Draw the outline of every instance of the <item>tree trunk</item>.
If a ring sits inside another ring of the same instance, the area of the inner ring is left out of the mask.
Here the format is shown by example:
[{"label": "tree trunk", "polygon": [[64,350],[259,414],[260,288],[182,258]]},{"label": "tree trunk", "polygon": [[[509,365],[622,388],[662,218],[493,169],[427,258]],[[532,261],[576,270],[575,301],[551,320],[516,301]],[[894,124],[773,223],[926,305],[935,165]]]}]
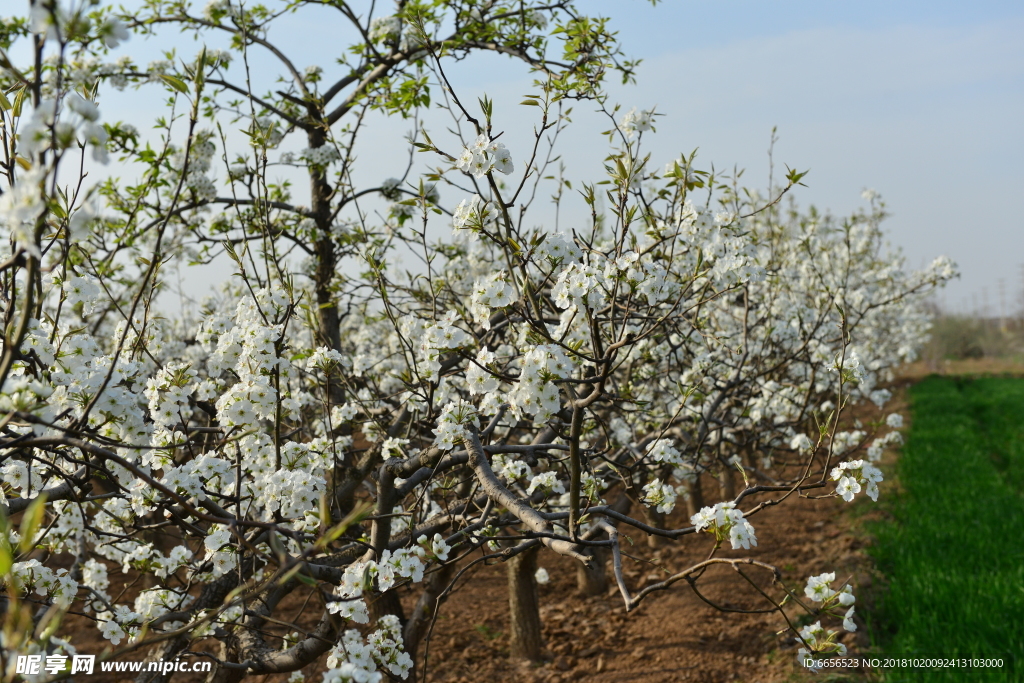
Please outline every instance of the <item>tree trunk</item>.
[{"label": "tree trunk", "polygon": [[397,590],[390,590],[381,594],[375,594],[368,599],[368,610],[370,618],[370,625],[376,628],[377,621],[382,617],[388,615],[393,615],[397,617],[403,629],[405,628],[406,620]]},{"label": "tree trunk", "polygon": [[510,656],[514,659],[525,659],[536,661],[541,658],[542,641],[541,626],[536,578],[538,548],[534,547],[513,557],[507,561],[508,567],[508,593],[510,613]]},{"label": "tree trunk", "polygon": [[[391,537],[392,521],[390,515],[397,502],[394,474],[383,466],[378,469],[377,500],[374,511],[376,516],[371,525],[370,541],[379,563],[382,559],[383,554],[388,548]],[[390,590],[380,594],[374,594],[369,603],[368,608],[371,624],[375,624],[382,617],[390,614],[398,617],[403,628],[406,622],[401,603],[396,590]]]},{"label": "tree trunk", "polygon": [[[448,586],[455,573],[456,567],[455,563],[449,563],[438,568],[428,575],[424,583],[424,589],[404,629],[404,648],[413,658],[415,663],[419,660],[415,654],[420,643],[429,631],[430,624],[436,612],[440,608],[439,597]],[[409,680],[416,680],[414,674]]]},{"label": "tree trunk", "polygon": [[582,563],[577,563],[577,585],[579,594],[586,597],[604,594],[608,586],[606,569],[608,550],[603,547],[591,547],[587,552],[593,559],[591,569]]},{"label": "tree trunk", "polygon": [[688,514],[691,516],[698,513],[704,506],[704,501],[701,483],[699,475],[695,475],[694,481],[686,483],[689,494],[687,501]]},{"label": "tree trunk", "polygon": [[[219,663],[215,663],[210,671],[204,679],[204,683],[238,683],[244,678],[246,673],[245,669],[230,668],[223,666]],[[237,652],[231,652],[229,648],[223,641],[219,641],[215,647],[216,654],[222,662],[237,662]]]},{"label": "tree trunk", "polygon": [[[322,168],[311,166],[309,171],[311,196],[311,212],[319,234],[319,239],[312,245],[315,251],[316,265],[314,288],[317,301],[318,331],[318,343],[340,351],[340,333],[338,312],[331,287],[332,281],[336,274],[337,259],[332,231],[332,189]],[[327,144],[325,132],[320,128],[313,128],[307,133],[309,147],[315,149]]]},{"label": "tree trunk", "polygon": [[748,469],[752,475],[757,476],[755,473],[763,469],[763,465],[757,451],[751,447],[745,447],[741,454],[745,461]]},{"label": "tree trunk", "polygon": [[[649,526],[661,529],[665,529],[665,514],[660,512],[653,508],[644,507],[644,516]],[[647,534],[647,546],[652,549],[657,549],[667,545],[667,539],[663,536],[652,534]]]},{"label": "tree trunk", "polygon": [[720,494],[723,501],[731,501],[735,499],[736,495],[735,481],[732,468],[723,465],[718,475],[718,479],[720,490]]}]

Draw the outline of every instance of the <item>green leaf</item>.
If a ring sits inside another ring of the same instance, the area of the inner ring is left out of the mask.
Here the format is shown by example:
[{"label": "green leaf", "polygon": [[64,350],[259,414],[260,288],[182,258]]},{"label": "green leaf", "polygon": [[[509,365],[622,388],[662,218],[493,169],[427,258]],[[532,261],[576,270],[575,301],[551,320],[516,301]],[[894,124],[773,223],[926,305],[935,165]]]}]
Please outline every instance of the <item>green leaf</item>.
[{"label": "green leaf", "polygon": [[802,172],[798,172],[794,169],[789,169],[787,166],[787,178],[788,182],[792,185],[797,185],[806,186],[799,181],[808,174],[810,170]]},{"label": "green leaf", "polygon": [[23,102],[25,97],[26,91],[25,87],[21,87],[18,91],[13,104],[13,116],[17,117],[21,116]]},{"label": "green leaf", "polygon": [[0,577],[6,576],[13,565],[13,558],[10,546],[6,538],[0,538]]},{"label": "green leaf", "polygon": [[205,79],[205,69],[207,65],[207,53],[206,46],[204,45],[200,54],[197,65],[196,74],[196,81],[201,86]]},{"label": "green leaf", "polygon": [[174,89],[183,94],[188,94],[188,88],[184,81],[175,77],[163,74],[160,74],[160,78]]},{"label": "green leaf", "polygon": [[9,536],[9,520],[5,513],[4,509],[0,507],[0,577],[7,575],[13,565],[13,549],[11,548]]},{"label": "green leaf", "polygon": [[628,173],[620,157],[615,159],[616,173],[615,179],[623,182],[628,179]]},{"label": "green leaf", "polygon": [[359,504],[342,520],[336,525],[329,529],[317,543],[318,547],[323,547],[331,543],[342,535],[349,527],[365,518],[370,512],[372,508],[372,504],[363,502]]},{"label": "green leaf", "polygon": [[295,578],[302,583],[308,586],[313,587],[317,586],[316,580],[309,576],[304,574],[298,574]]},{"label": "green leaf", "polygon": [[278,537],[276,531],[270,530],[268,534],[268,541],[272,551],[279,559],[279,560],[285,556],[285,548]]},{"label": "green leaf", "polygon": [[46,494],[40,494],[29,506],[25,512],[21,522],[20,531],[19,554],[26,553],[32,548],[35,536],[41,526],[45,512]]},{"label": "green leaf", "polygon": [[289,582],[293,578],[300,572],[302,568],[302,564],[297,564],[280,577],[277,581],[278,585],[283,585]]},{"label": "green leaf", "polygon": [[330,524],[331,520],[330,508],[328,503],[326,494],[321,494],[319,501],[319,508],[321,524]]}]

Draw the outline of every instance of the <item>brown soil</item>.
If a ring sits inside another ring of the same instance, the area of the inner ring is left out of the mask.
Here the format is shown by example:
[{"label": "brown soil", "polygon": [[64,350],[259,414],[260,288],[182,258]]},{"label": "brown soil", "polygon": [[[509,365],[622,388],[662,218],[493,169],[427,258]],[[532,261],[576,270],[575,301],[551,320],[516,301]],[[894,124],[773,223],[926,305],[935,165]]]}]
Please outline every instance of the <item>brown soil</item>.
[{"label": "brown soil", "polygon": [[[547,656],[543,662],[518,664],[508,661],[504,566],[485,567],[444,605],[435,630],[430,655],[429,680],[465,683],[481,681],[583,681],[655,683],[675,681],[784,681],[804,678],[795,665],[796,646],[791,633],[776,634],[787,626],[779,614],[726,614],[704,603],[684,581],[661,593],[651,594],[640,607],[627,614],[615,588],[603,596],[582,599],[575,594],[575,568],[571,560],[543,553],[540,562],[549,572],[552,580],[540,589]],[[794,499],[752,517],[760,545],[752,551],[726,552],[723,556],[748,557],[780,567],[785,585],[801,596],[807,576],[835,570],[840,579],[864,573],[863,539],[854,534],[843,510],[843,501],[835,499]],[[713,542],[707,535],[686,537],[656,550],[647,548],[645,533],[632,533],[635,545],[629,552],[645,561],[625,561],[626,579],[632,592],[706,558]],[[757,609],[771,606],[730,567],[711,569],[698,583],[698,588],[709,601],[734,609]],[[778,601],[785,595],[755,570],[749,574]],[[865,646],[848,633],[843,639],[852,650]],[[799,610],[787,610],[793,619],[799,618]]]},{"label": "brown soil", "polygon": [[[684,580],[663,592],[651,594],[638,608],[627,614],[615,588],[598,597],[584,598],[577,594],[574,562],[543,549],[538,563],[550,573],[550,582],[540,588],[545,651],[542,662],[514,662],[508,658],[506,568],[503,564],[479,565],[466,574],[441,609],[430,641],[427,674],[430,682],[469,683],[541,682],[562,683],[573,681],[656,683],[682,681],[794,682],[825,679],[807,674],[796,664],[796,642],[778,611],[765,614],[725,613],[702,601]],[[785,586],[801,597],[807,576],[834,571],[840,580],[851,579],[861,610],[877,578],[863,549],[871,542],[860,528],[859,520],[880,514],[867,498],[848,504],[837,498],[792,498],[777,507],[771,507],[752,517],[759,545],[751,551],[724,551],[720,557],[747,557],[779,567]],[[622,549],[637,559],[623,558],[627,583],[632,593],[706,558],[713,544],[708,534],[690,535],[651,549],[643,532],[628,532],[633,544]],[[733,568],[718,566],[705,573],[696,586],[707,600],[728,609],[762,609],[772,607]],[[305,588],[289,596],[281,618],[310,630],[322,608],[315,595]],[[69,617],[69,625],[84,632],[75,639],[79,652],[99,654],[109,646],[82,617]],[[775,600],[785,595],[765,571],[745,570]],[[854,653],[867,651],[867,639],[862,628],[856,633],[843,633],[840,638]],[[905,414],[905,379],[894,388],[895,399],[886,411],[899,410]],[[667,523],[674,527],[687,526],[683,500]],[[809,623],[801,609],[787,603],[786,612],[797,626]],[[111,567],[111,591],[134,578]],[[319,683],[323,661],[304,671],[309,682]],[[95,683],[130,679],[130,675],[95,675],[88,678]],[[704,482],[705,496],[714,503],[717,483],[710,479]],[[864,680],[863,672],[850,672],[846,677],[824,676],[829,680]],[[285,683],[287,675],[254,678],[261,683]],[[213,641],[192,644],[194,650],[215,650]],[[202,676],[177,674],[173,681],[200,681]],[[402,596],[407,615],[416,595]],[[906,373],[915,379],[928,373],[926,367]],[[130,603],[139,588],[132,588],[121,601]],[[766,498],[746,498],[744,509]],[[890,451],[883,462],[883,470],[896,456]],[[823,625],[842,631],[838,623],[828,620]],[[882,495],[893,485],[886,481]]]}]

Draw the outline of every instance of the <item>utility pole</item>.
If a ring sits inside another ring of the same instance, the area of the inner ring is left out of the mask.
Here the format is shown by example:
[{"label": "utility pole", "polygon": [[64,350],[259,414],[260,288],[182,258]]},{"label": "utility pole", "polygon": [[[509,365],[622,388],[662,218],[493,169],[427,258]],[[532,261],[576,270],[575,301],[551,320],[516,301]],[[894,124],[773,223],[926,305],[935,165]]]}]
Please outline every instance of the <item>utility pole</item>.
[{"label": "utility pole", "polygon": [[982,318],[983,326],[986,330],[990,324],[990,313],[987,287],[983,287],[982,292]]},{"label": "utility pole", "polygon": [[998,282],[1000,306],[999,317],[999,325],[1000,331],[1004,333],[1007,331],[1006,318],[1006,308],[1005,287],[1006,283],[1004,278],[1000,278]]},{"label": "utility pole", "polygon": [[1021,305],[1020,312],[1020,319],[1019,321],[1021,329],[1024,329],[1024,263],[1019,266],[1021,273],[1021,288],[1019,292],[1020,296],[1020,301]]}]

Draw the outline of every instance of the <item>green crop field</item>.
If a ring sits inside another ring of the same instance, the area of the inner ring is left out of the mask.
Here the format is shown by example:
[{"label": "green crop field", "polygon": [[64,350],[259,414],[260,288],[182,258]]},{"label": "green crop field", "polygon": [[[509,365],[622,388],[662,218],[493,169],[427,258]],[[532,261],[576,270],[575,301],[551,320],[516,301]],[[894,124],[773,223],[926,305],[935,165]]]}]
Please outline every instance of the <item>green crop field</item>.
[{"label": "green crop field", "polygon": [[886,681],[1018,681],[1024,678],[1024,380],[1008,378],[965,379],[930,377],[911,389],[913,415],[910,434],[896,469],[902,490],[887,505],[892,518],[872,528],[877,540],[873,553],[888,585],[869,621],[876,650],[888,654],[1003,657],[1006,667],[988,670],[911,670],[889,673]]}]

